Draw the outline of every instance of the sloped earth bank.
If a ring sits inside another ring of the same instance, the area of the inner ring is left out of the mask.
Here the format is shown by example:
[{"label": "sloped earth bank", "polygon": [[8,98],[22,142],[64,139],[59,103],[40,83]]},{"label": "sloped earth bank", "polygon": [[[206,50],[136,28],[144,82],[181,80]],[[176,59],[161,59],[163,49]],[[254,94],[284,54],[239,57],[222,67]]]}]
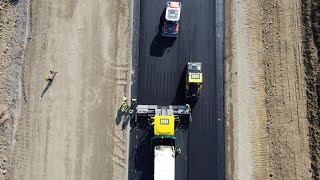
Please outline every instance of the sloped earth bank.
[{"label": "sloped earth bank", "polygon": [[301,7],[302,11],[303,33],[303,50],[305,69],[306,73],[307,93],[307,110],[308,108],[307,116],[310,124],[309,127],[309,144],[311,157],[311,161],[312,175],[313,179],[320,179],[320,0],[306,0],[302,2]]},{"label": "sloped earth bank", "polygon": [[11,159],[14,148],[15,141],[14,140],[14,133],[16,129],[19,112],[19,97],[20,79],[22,60],[22,56],[25,43],[26,33],[27,10],[26,6],[27,6],[26,0],[15,1],[5,0],[0,0],[0,180],[9,178],[12,163]]},{"label": "sloped earth bank", "polygon": [[[227,8],[231,14],[225,14],[230,23],[226,25],[226,84],[226,115],[228,132],[227,137],[229,142],[226,149],[228,154],[227,163],[227,176],[231,179],[308,179],[312,178],[317,179],[319,170],[319,114],[317,102],[317,77],[319,77],[319,63],[316,49],[312,47],[315,37],[309,34],[316,30],[310,26],[318,26],[312,18],[316,16],[311,14],[311,2],[307,1],[302,4],[297,0],[290,1],[268,0],[230,0]],[[313,7],[315,13],[320,8]],[[309,20],[305,20],[305,16],[309,14]],[[313,2],[313,6],[318,4]]]},{"label": "sloped earth bank", "polygon": [[[41,180],[48,179],[125,179],[127,155],[127,132],[115,123],[120,100],[124,95],[129,94],[130,75],[129,71],[130,65],[130,38],[131,2],[127,0],[107,0],[101,1],[79,0],[39,0],[30,2],[30,25],[24,57],[21,81],[21,112],[15,137],[16,143],[12,160],[12,167],[10,171],[10,179],[37,179]],[[52,81],[46,82],[43,77],[51,75],[49,69],[55,69],[57,73]]]}]

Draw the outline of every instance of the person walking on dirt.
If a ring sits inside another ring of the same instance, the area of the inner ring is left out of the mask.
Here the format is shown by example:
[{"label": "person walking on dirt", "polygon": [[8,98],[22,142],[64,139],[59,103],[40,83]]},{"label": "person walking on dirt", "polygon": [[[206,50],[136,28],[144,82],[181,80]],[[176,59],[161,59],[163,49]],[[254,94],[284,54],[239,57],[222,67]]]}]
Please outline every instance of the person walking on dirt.
[{"label": "person walking on dirt", "polygon": [[52,78],[47,76],[45,78],[46,81],[52,81]]},{"label": "person walking on dirt", "polygon": [[57,71],[56,71],[53,69],[52,70],[51,68],[50,73],[54,75],[52,77],[46,76],[45,79],[47,81],[52,81],[53,80],[55,75],[56,75]]}]

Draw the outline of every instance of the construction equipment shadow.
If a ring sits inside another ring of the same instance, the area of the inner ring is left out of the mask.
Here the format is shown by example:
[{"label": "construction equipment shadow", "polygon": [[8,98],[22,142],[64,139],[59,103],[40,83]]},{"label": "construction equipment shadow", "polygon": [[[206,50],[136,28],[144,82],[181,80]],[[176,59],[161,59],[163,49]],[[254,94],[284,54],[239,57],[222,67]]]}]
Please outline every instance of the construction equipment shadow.
[{"label": "construction equipment shadow", "polygon": [[185,66],[181,75],[180,78],[177,88],[175,97],[172,103],[170,104],[175,105],[180,105],[189,104],[192,110],[194,108],[197,102],[197,99],[189,100],[191,99],[186,99],[185,93],[186,91],[186,76],[187,66]]},{"label": "construction equipment shadow", "polygon": [[150,132],[150,128],[146,128],[144,124],[138,123],[134,127],[140,129],[144,129],[138,136],[139,139],[135,145],[135,149],[129,157],[129,162],[133,157],[134,163],[134,169],[131,168],[133,167],[129,167],[129,171],[134,172],[136,173],[130,173],[129,180],[133,180],[137,179],[142,180],[148,180],[153,179],[153,171],[154,173],[153,164],[153,158],[152,145],[151,141],[153,134],[151,130]]},{"label": "construction equipment shadow", "polygon": [[166,50],[167,50],[167,54],[170,51],[166,48],[172,47],[175,41],[176,41],[176,37],[163,37],[161,34],[162,28],[165,21],[165,9],[164,9],[160,17],[159,24],[157,29],[157,33],[152,42],[150,48],[150,56],[161,57],[162,57]]}]

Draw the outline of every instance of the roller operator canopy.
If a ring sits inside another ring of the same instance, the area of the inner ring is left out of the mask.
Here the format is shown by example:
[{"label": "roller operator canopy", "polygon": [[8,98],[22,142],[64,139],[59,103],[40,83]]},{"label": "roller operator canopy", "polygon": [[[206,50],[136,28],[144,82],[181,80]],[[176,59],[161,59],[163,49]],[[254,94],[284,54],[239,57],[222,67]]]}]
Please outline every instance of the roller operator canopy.
[{"label": "roller operator canopy", "polygon": [[169,116],[161,116],[158,115],[154,116],[154,134],[157,135],[174,135],[174,126],[175,120],[173,115]]}]

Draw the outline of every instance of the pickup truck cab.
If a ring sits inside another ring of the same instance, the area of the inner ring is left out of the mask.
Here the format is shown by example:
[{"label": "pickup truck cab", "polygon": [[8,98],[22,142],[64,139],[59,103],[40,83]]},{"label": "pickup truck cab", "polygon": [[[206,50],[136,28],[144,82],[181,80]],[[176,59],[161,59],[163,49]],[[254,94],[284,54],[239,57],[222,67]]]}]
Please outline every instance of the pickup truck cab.
[{"label": "pickup truck cab", "polygon": [[176,37],[178,36],[180,16],[181,10],[181,3],[179,2],[175,2],[169,1],[166,3],[165,18],[165,19],[162,30],[161,35],[167,37]]}]

